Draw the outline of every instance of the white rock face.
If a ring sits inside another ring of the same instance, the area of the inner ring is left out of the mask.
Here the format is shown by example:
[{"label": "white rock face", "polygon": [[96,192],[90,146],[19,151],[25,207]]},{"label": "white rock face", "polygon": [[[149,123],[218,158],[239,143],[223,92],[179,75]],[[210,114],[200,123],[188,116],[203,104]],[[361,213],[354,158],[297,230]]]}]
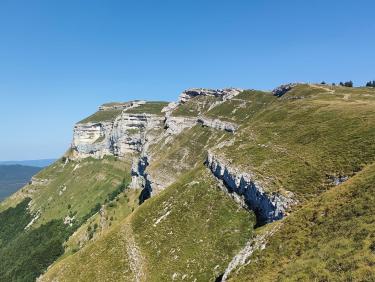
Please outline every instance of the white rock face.
[{"label": "white rock face", "polygon": [[141,114],[129,114],[123,111],[114,121],[93,123],[77,124],[74,129],[72,147],[74,154],[74,158],[85,158],[90,156],[96,158],[101,158],[106,155],[113,155],[122,157],[131,152],[141,152],[146,139],[146,134],[148,139],[152,139],[153,137],[152,131],[162,128],[163,126],[164,117],[155,115]]},{"label": "white rock face", "polygon": [[236,124],[219,120],[220,119],[211,119],[204,117],[198,117],[197,122],[203,126],[210,127],[219,130],[221,130],[233,133],[237,130],[238,126]]},{"label": "white rock face", "polygon": [[266,193],[259,183],[255,180],[253,176],[248,173],[243,173],[236,170],[227,165],[224,161],[215,156],[209,152],[207,157],[206,164],[213,174],[224,183],[227,188],[229,193],[233,194],[234,193],[242,197],[248,208],[254,211],[257,216],[257,224],[260,225],[278,220],[285,216],[289,207],[296,203],[292,198],[292,193],[287,197],[273,192],[272,194]]},{"label": "white rock face", "polygon": [[73,139],[72,147],[77,158],[85,158],[90,156],[98,158],[102,157],[111,153],[109,141],[109,134],[112,128],[112,122],[101,122],[99,123],[94,123],[76,124],[74,128]]},{"label": "white rock face", "polygon": [[218,97],[222,99],[223,100],[227,100],[232,98],[237,95],[243,91],[242,89],[233,88],[221,89],[213,89],[197,88],[194,88],[186,90],[180,94],[179,99],[179,103],[184,103],[193,98],[199,96],[209,96]]}]

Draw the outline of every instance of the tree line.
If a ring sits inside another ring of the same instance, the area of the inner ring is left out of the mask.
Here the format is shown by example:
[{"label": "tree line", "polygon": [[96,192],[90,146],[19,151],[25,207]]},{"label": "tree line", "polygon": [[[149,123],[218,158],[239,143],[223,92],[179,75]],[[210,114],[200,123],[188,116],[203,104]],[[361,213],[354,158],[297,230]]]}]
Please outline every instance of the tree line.
[{"label": "tree line", "polygon": [[[350,79],[349,81],[343,82],[339,82],[338,84],[339,86],[348,87],[353,87],[354,85],[354,84]],[[374,87],[375,89],[375,80],[371,81],[370,81],[366,83],[365,87]],[[328,84],[324,81],[323,81],[319,84],[326,85]],[[332,86],[336,86],[336,83],[332,83]]]}]

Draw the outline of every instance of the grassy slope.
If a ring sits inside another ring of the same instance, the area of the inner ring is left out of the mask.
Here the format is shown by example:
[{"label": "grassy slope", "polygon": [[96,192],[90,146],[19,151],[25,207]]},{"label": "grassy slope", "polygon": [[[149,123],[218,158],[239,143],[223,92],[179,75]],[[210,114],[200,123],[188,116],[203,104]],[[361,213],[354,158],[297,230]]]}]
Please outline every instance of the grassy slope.
[{"label": "grassy slope", "polygon": [[[69,239],[65,244],[65,253],[63,257],[65,257],[77,251],[90,242],[90,233],[92,233],[92,238],[95,239],[103,235],[106,231],[120,222],[130,214],[139,204],[139,198],[140,190],[132,190],[128,189],[119,195],[112,201],[102,206],[102,211],[94,215],[83,224]],[[96,229],[95,226],[99,226]]]},{"label": "grassy slope", "polygon": [[98,122],[109,121],[114,120],[117,116],[121,114],[122,110],[105,110],[101,111],[98,111],[92,115],[78,122],[79,123],[87,123],[91,122],[93,123]]},{"label": "grassy slope", "polygon": [[197,96],[178,106],[172,113],[173,116],[185,116],[196,117],[203,113],[207,111],[212,104],[218,101],[220,101],[220,99],[212,96]]},{"label": "grassy slope", "polygon": [[133,281],[133,274],[132,274],[126,249],[127,239],[121,231],[121,225],[117,225],[97,240],[88,245],[80,251],[64,259],[52,266],[49,270],[39,281],[64,281],[68,282],[75,281],[89,282],[94,281]]},{"label": "grassy slope", "polygon": [[163,102],[153,101],[151,102],[146,102],[146,103],[134,108],[129,108],[131,109],[126,110],[126,113],[131,113],[140,114],[145,113],[150,114],[163,115],[161,112],[161,111],[164,107],[168,105],[168,102]]},{"label": "grassy slope", "polygon": [[375,267],[375,208],[373,204],[375,200],[375,164],[366,166],[364,170],[345,183],[326,192],[287,218],[284,222],[281,230],[272,237],[266,249],[255,254],[250,264],[241,269],[239,273],[233,277],[233,281],[375,281]]},{"label": "grassy slope", "polygon": [[212,109],[203,115],[212,118],[217,118],[225,121],[234,122],[240,124],[250,118],[255,114],[263,109],[268,106],[271,101],[276,100],[269,92],[265,92],[252,90],[247,90],[242,92],[236,96],[232,99],[220,104]]},{"label": "grassy slope", "polygon": [[107,158],[103,160],[97,160],[89,158],[79,162],[70,162],[65,165],[61,162],[58,162],[39,173],[37,177],[43,179],[49,179],[48,185],[29,185],[24,187],[22,192],[26,193],[30,193],[33,200],[31,207],[33,211],[41,214],[38,223],[47,222],[52,219],[60,218],[64,218],[69,214],[73,214],[78,218],[83,218],[93,208],[99,203],[102,204],[110,193],[120,184],[123,179],[129,183],[130,179],[130,163],[121,161],[117,161],[113,158]]},{"label": "grassy slope", "polygon": [[98,281],[98,279],[105,281],[114,281],[121,277],[122,281],[132,280],[133,276],[126,253],[129,235],[122,230],[130,223],[133,235],[141,251],[144,260],[143,269],[146,281],[170,281],[173,275],[180,280],[184,276],[189,282],[196,278],[200,281],[212,280],[221,274],[235,252],[251,237],[253,224],[255,220],[254,216],[236,205],[232,200],[216,187],[216,182],[210,177],[206,175],[204,167],[200,166],[193,171],[185,175],[174,184],[157,196],[148,200],[133,213],[131,217],[126,219],[103,236],[74,255],[60,261],[47,272],[42,281],[50,281],[56,278],[60,281]]},{"label": "grassy slope", "polygon": [[[252,115],[245,119],[235,137],[233,145],[218,152],[235,165],[247,171],[253,171],[269,190],[280,190],[284,189],[294,192],[301,199],[313,197],[331,187],[328,176],[351,176],[366,164],[373,162],[375,155],[375,128],[375,91],[364,89],[354,89],[334,88],[335,92],[312,86],[300,85],[281,98],[261,98],[269,101],[254,110]],[[304,99],[291,99],[289,98],[304,96]]]}]

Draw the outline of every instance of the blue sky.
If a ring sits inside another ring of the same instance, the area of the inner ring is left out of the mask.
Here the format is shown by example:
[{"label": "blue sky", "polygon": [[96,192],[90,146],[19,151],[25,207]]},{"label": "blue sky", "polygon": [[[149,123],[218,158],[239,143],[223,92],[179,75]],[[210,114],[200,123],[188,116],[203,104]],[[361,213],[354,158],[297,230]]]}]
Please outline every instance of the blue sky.
[{"label": "blue sky", "polygon": [[162,0],[157,1],[47,0],[0,0],[0,118],[2,122],[0,144],[0,160],[29,159],[58,157],[69,147],[74,123],[95,111],[100,103],[136,99],[175,100],[181,91],[190,87],[207,87],[218,88],[232,86],[246,88],[271,89],[282,83],[297,81],[310,82],[352,80],[358,85],[375,78],[375,21],[374,17],[375,1],[316,0],[312,1],[288,0],[248,1]]}]

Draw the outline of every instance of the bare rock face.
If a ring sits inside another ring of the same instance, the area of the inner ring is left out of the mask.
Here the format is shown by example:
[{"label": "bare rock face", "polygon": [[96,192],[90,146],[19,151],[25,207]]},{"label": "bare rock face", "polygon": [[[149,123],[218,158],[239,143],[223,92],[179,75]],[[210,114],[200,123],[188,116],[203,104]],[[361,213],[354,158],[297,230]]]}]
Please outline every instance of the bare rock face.
[{"label": "bare rock face", "polygon": [[164,117],[154,115],[140,114],[129,114],[123,111],[114,121],[93,123],[77,124],[74,129],[72,146],[74,158],[85,158],[90,156],[96,158],[101,158],[106,155],[113,155],[122,157],[129,153],[142,151],[146,136],[146,134],[150,140],[153,136],[152,131],[163,128]]},{"label": "bare rock face", "polygon": [[209,96],[218,97],[224,100],[230,99],[242,92],[243,90],[235,88],[222,89],[218,89],[214,90],[215,89],[196,88],[193,88],[191,89],[185,90],[185,91],[181,93],[179,99],[179,103],[184,103],[193,98],[199,96]]},{"label": "bare rock face", "polygon": [[142,151],[146,141],[155,137],[153,131],[163,128],[164,117],[154,115],[144,114],[127,114],[124,112],[114,121],[113,128],[111,136],[111,141],[113,149],[113,154],[117,156],[124,156],[128,153],[135,152],[140,152]]},{"label": "bare rock face", "polygon": [[254,211],[257,217],[257,225],[261,225],[281,219],[285,216],[289,208],[296,203],[291,192],[288,196],[281,195],[277,193],[267,193],[261,185],[261,184],[256,181],[253,176],[248,173],[240,172],[226,164],[226,162],[220,159],[209,152],[207,157],[206,164],[216,178],[222,181],[230,194],[235,194],[241,197],[248,208]]},{"label": "bare rock face", "polygon": [[97,158],[103,157],[105,155],[111,154],[110,141],[108,134],[111,132],[112,126],[112,122],[102,122],[98,123],[94,123],[76,124],[74,128],[72,147],[74,154],[74,158],[85,158],[91,156]]}]

